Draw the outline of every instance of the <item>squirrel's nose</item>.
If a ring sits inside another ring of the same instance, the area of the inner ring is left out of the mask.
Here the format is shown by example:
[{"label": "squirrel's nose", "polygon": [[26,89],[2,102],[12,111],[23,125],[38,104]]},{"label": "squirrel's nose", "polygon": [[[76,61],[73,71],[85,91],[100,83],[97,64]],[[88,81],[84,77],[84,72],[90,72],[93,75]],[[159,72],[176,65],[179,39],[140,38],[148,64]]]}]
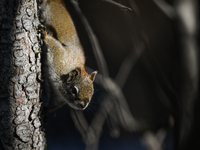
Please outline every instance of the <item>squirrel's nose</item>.
[{"label": "squirrel's nose", "polygon": [[79,102],[79,105],[82,109],[86,107],[87,106],[87,102],[86,101],[83,101]]},{"label": "squirrel's nose", "polygon": [[78,107],[83,110],[87,107],[89,103],[89,99],[88,98],[84,98],[86,99],[78,100],[77,103]]}]

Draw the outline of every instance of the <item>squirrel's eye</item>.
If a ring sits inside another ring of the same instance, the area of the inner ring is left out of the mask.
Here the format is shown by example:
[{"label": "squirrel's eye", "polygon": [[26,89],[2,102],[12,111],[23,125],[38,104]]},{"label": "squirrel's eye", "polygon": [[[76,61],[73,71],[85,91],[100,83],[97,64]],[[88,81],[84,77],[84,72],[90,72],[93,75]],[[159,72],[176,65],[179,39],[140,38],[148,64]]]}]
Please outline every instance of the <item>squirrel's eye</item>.
[{"label": "squirrel's eye", "polygon": [[78,92],[78,88],[75,86],[74,86],[71,91],[72,93],[72,94],[76,95]]}]

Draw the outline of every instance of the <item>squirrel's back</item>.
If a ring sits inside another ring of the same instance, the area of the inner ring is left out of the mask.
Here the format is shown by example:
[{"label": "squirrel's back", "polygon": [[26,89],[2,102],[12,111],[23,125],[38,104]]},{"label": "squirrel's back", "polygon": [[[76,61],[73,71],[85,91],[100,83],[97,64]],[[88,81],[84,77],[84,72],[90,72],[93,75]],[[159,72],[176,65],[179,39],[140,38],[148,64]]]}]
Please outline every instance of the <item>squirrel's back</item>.
[{"label": "squirrel's back", "polygon": [[[84,68],[85,60],[85,58],[83,50],[79,40],[72,20],[69,13],[65,7],[64,3],[60,0],[48,0],[46,1],[45,1],[42,7],[45,7],[44,12],[42,12],[42,16],[44,24],[47,28],[47,39],[46,39],[48,43],[51,48],[51,56],[49,56],[54,64],[57,72],[59,74],[65,74],[74,69],[78,67]],[[60,42],[56,42],[57,39]],[[68,66],[67,68],[64,66]],[[54,45],[57,44],[59,45]],[[58,49],[59,46],[59,51]]]},{"label": "squirrel's back", "polygon": [[60,0],[47,0],[46,2],[49,8],[48,14],[49,13],[48,17],[46,21],[47,25],[49,24],[53,29],[56,33],[55,38],[56,38],[64,44],[71,44],[69,43],[78,44],[79,46],[79,41],[77,35],[74,25],[69,13],[65,7],[64,3]]}]

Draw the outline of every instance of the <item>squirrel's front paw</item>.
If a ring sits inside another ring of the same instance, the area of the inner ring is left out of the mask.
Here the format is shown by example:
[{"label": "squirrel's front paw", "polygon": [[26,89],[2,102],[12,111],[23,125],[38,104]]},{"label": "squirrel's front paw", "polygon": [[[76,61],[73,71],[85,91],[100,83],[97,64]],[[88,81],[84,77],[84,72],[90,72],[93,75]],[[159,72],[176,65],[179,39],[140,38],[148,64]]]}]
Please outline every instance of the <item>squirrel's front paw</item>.
[{"label": "squirrel's front paw", "polygon": [[44,25],[40,24],[38,28],[39,28],[39,32],[41,32],[42,36],[43,39],[47,40],[47,36],[46,27]]}]

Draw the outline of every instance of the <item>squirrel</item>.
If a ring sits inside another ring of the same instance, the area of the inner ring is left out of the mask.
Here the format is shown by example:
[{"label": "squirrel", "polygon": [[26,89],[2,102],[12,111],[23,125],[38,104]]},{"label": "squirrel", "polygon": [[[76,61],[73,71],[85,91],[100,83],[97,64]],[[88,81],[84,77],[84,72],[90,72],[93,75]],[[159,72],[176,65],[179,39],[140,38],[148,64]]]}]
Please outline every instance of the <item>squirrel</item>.
[{"label": "squirrel", "polygon": [[61,0],[44,0],[41,6],[40,15],[41,21],[44,26],[41,30],[43,34],[43,39],[46,51],[44,54],[43,69],[47,87],[50,87],[46,90],[49,94],[49,100],[48,109],[53,110],[67,103],[72,108],[80,110],[84,110],[88,105],[92,97],[93,93],[93,84],[97,71],[95,71],[89,75],[85,70],[85,58],[83,49],[80,42],[73,22],[69,13],[64,4]]}]

